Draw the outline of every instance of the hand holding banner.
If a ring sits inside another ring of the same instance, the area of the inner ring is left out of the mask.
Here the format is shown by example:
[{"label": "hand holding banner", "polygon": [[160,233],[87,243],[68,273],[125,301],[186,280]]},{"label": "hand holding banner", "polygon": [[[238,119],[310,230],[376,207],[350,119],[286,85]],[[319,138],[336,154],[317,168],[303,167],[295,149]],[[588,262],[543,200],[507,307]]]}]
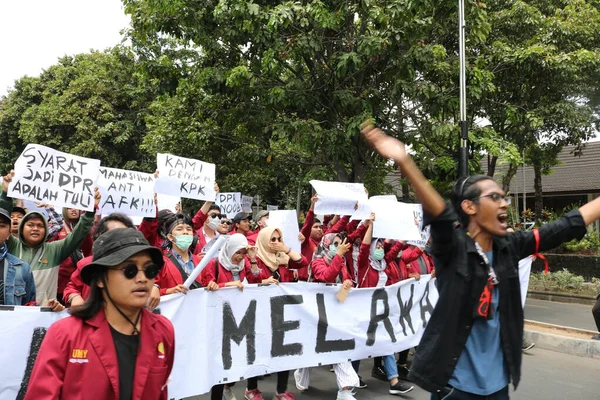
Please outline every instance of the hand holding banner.
[{"label": "hand holding banner", "polygon": [[52,204],[58,208],[63,207],[74,208],[93,212],[94,206],[94,187],[99,174],[100,161],[64,153],[41,145],[29,144],[20,156],[15,164],[15,175],[8,189],[8,196],[19,199],[24,199]]},{"label": "hand holding banner", "polygon": [[216,193],[214,189],[215,175],[215,165],[197,160],[180,157],[168,154],[157,153],[157,170],[160,171],[160,176],[156,181],[155,189],[157,193],[172,195],[178,195],[182,197],[200,200],[214,201]]},{"label": "hand holding banner", "polygon": [[325,214],[348,215],[354,214],[356,205],[368,200],[368,196],[365,188],[362,183],[335,182],[328,182],[315,180],[311,180],[310,183],[313,187],[318,195],[318,200],[315,204],[314,214]]}]

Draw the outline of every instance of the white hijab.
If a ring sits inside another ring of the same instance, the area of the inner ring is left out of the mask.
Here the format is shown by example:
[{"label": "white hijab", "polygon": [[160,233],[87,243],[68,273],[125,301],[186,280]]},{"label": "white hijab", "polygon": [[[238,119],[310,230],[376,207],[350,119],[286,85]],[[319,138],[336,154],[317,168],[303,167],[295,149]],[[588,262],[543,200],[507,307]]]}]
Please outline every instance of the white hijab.
[{"label": "white hijab", "polygon": [[237,233],[230,236],[228,240],[219,251],[218,260],[221,266],[232,273],[237,274],[244,268],[245,264],[245,258],[238,264],[233,264],[232,260],[232,256],[239,250],[244,249],[248,247],[248,242],[245,236]]}]

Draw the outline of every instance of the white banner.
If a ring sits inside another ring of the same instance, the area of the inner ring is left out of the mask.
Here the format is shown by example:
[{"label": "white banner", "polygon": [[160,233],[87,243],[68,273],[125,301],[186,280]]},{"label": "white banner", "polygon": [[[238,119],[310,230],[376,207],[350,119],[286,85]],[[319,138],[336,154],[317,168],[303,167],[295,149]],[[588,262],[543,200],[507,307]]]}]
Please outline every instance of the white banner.
[{"label": "white banner", "polygon": [[181,197],[157,193],[157,198],[158,206],[159,210],[167,209],[173,211],[171,212],[176,212],[177,207],[181,202]]},{"label": "white banner", "polygon": [[247,196],[243,195],[242,198],[242,211],[246,213],[252,213],[252,207],[253,197],[251,196]]},{"label": "white banner", "polygon": [[359,202],[358,207],[355,211],[351,216],[351,220],[364,220],[370,218],[370,213],[373,212],[373,208],[372,204],[381,201],[391,201],[397,204],[397,199],[395,195],[379,195],[377,196],[371,196],[368,200]]},{"label": "white banner", "polygon": [[100,174],[97,185],[102,195],[100,206],[103,216],[115,212],[120,212],[130,216],[149,217],[156,218],[156,207],[154,201],[154,183],[155,179],[153,174],[143,173],[134,171],[110,168],[104,167],[100,167]]},{"label": "white banner", "polygon": [[219,206],[221,210],[221,213],[227,215],[228,218],[232,218],[238,213],[242,212],[242,197],[241,193],[237,192],[233,193],[223,193],[219,192],[216,196],[215,204]]},{"label": "white banner", "polygon": [[[162,297],[159,312],[171,320],[175,328],[176,342],[175,362],[169,385],[169,398],[180,398],[207,393],[214,384],[244,380],[250,377],[286,370],[392,354],[418,345],[438,298],[435,281],[425,274],[419,281],[411,279],[383,288],[352,289],[345,302],[341,303],[335,298],[340,286],[311,283],[293,283],[265,286],[247,285],[242,293],[236,288],[226,288],[213,292],[193,290],[186,295],[179,294]],[[65,311],[60,313],[40,312],[40,307],[15,307],[14,311],[0,311],[0,337],[8,344],[0,354],[0,399],[15,399],[23,383],[28,381],[38,349],[49,325],[69,314]],[[531,257],[519,264],[520,272],[528,278],[531,265]],[[527,285],[522,276],[521,290],[525,297]]]},{"label": "white banner", "polygon": [[43,146],[29,143],[17,160],[14,167],[15,175],[8,189],[8,196],[17,199],[25,199],[54,205],[58,209],[66,207],[90,211],[94,210],[94,188],[99,174],[100,160],[85,158],[65,153]]},{"label": "white banner", "polygon": [[423,226],[424,217],[422,205],[420,204],[413,204],[413,213],[415,220],[418,221],[418,226],[421,237],[419,240],[411,240],[406,242],[409,244],[414,245],[421,248],[425,248],[428,241],[430,237],[430,226],[428,225],[424,227]]},{"label": "white banner", "polygon": [[160,175],[156,181],[155,188],[156,192],[171,195],[177,195],[186,198],[201,200],[214,201],[216,194],[214,190],[215,174],[215,164],[208,163],[201,161],[168,154],[157,153],[157,169]]},{"label": "white banner", "polygon": [[362,202],[367,201],[368,197],[364,185],[361,183],[335,182],[331,182],[311,180],[310,183],[318,195],[318,200],[315,204],[314,214],[352,215],[355,211],[355,207]]},{"label": "white banner", "polygon": [[373,237],[401,240],[421,240],[421,235],[419,229],[419,224],[414,215],[414,204],[409,204],[397,202],[392,202],[388,200],[371,201],[372,208],[376,215],[373,230]]},{"label": "white banner", "polygon": [[[274,227],[281,229],[283,236],[284,243],[296,252],[301,253],[301,244],[298,239],[299,231],[298,220],[296,210],[274,210],[269,212],[269,216],[268,225]],[[312,260],[308,260],[309,263]]]}]

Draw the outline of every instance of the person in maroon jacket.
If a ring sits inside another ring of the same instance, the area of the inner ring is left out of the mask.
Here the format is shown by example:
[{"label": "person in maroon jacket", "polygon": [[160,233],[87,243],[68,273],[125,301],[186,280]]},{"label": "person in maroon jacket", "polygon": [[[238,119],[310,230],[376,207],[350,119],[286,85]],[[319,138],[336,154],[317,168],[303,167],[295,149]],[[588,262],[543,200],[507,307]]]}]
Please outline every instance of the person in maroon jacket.
[{"label": "person in maroon jacket", "polygon": [[[224,287],[236,287],[242,291],[244,287],[244,283],[247,283],[246,276],[246,269],[247,267],[246,258],[248,251],[248,240],[241,234],[233,234],[223,246],[219,252],[218,258],[210,261],[202,271],[200,275],[201,284],[210,291],[214,291]],[[211,390],[211,400],[221,400],[223,397],[227,399],[234,399],[235,397],[231,390],[229,385],[214,385]]]},{"label": "person in maroon jacket", "polygon": [[195,268],[201,261],[201,257],[192,253],[190,248],[194,235],[191,219],[187,215],[181,214],[172,214],[170,218],[166,223],[165,237],[168,241],[167,250],[164,255],[165,266],[154,282],[158,287],[161,295],[177,293],[186,293],[190,289],[195,289],[200,287],[199,277],[196,278],[196,282],[189,288],[184,285],[185,281]]},{"label": "person in maroon jacket", "polygon": [[[314,195],[311,199],[311,205],[306,215],[305,221],[300,231],[300,233],[304,239],[302,240],[301,251],[302,255],[308,260],[312,260],[313,255],[323,236],[323,226],[319,220],[315,218],[314,209],[315,204],[318,199],[318,195]],[[298,270],[298,281],[308,281],[308,268],[302,268]]]},{"label": "person in maroon jacket", "polygon": [[[246,274],[249,283],[265,283],[293,282],[294,276],[290,269],[306,268],[308,265],[307,259],[301,254],[294,251],[283,242],[283,237],[282,233],[279,229],[272,227],[267,227],[260,230],[256,243],[257,247],[249,249],[248,254],[250,260],[251,272]],[[296,397],[287,391],[289,371],[281,371],[277,373],[277,390],[274,400],[292,400]],[[263,400],[262,394],[258,388],[258,382],[256,377],[248,379],[245,395],[245,400]]]},{"label": "person in maroon jacket", "polygon": [[141,233],[131,228],[120,228],[109,231],[97,239],[93,247],[93,261],[82,270],[82,280],[92,288],[90,296],[83,305],[71,308],[71,315],[51,325],[41,345],[24,399],[31,400],[80,399],[94,398],[110,400],[128,399],[137,400],[168,399],[167,382],[173,366],[175,346],[174,328],[168,319],[144,309],[153,286],[154,279],[164,264],[160,250],[149,245]]},{"label": "person in maroon jacket", "polygon": [[[89,296],[90,291],[90,287],[84,283],[81,277],[81,272],[83,268],[92,262],[92,256],[88,256],[79,261],[76,269],[72,274],[69,281],[66,286],[63,295],[64,304],[71,306],[77,306],[82,305]],[[93,231],[93,241],[97,240],[104,233],[117,228],[134,228],[134,225],[130,218],[121,213],[112,213],[100,220]],[[155,287],[151,292],[147,307],[151,310],[158,306],[160,299],[160,294],[159,289]],[[150,243],[150,240],[145,232],[142,232],[140,224],[139,230]]]},{"label": "person in maroon jacket", "polygon": [[[358,260],[359,287],[383,287],[391,284],[390,277],[395,272],[388,265],[393,259],[391,254],[386,255],[384,248],[384,239],[378,239],[372,240],[373,224],[376,215],[372,213],[370,219],[366,221],[367,229],[361,245]],[[383,361],[385,369],[386,377],[390,384],[389,393],[393,395],[398,395],[406,393],[412,390],[413,386],[407,385],[398,379],[399,375],[397,369],[396,360],[394,355],[383,356]]]}]

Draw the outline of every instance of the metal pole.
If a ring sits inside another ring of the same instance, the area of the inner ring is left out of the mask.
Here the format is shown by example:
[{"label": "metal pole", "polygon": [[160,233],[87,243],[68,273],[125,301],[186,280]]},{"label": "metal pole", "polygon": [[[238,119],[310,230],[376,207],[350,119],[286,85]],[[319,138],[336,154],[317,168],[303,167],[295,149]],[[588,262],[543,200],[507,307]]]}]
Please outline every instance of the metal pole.
[{"label": "metal pole", "polygon": [[460,128],[460,141],[459,164],[458,178],[468,176],[468,133],[466,107],[466,78],[465,55],[465,34],[464,5],[464,0],[459,0],[459,51],[460,73],[459,79],[460,93],[460,120],[459,124]]}]

